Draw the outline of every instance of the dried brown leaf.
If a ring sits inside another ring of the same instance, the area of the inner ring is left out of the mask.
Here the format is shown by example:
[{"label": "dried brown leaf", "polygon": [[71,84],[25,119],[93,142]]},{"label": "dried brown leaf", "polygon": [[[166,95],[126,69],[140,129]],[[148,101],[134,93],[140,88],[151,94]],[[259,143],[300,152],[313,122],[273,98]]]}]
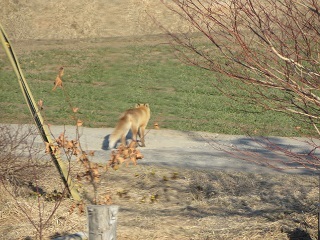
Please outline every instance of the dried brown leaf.
[{"label": "dried brown leaf", "polygon": [[136,150],[136,159],[143,159],[144,157],[139,150]]},{"label": "dried brown leaf", "polygon": [[91,150],[90,152],[89,150],[89,156],[94,156],[95,152],[96,151]]},{"label": "dried brown leaf", "polygon": [[44,100],[40,99],[37,104],[38,104],[39,109],[42,110],[43,110],[43,101]]},{"label": "dried brown leaf", "polygon": [[159,130],[160,128],[158,123],[156,121],[154,124],[154,129]]},{"label": "dried brown leaf", "polygon": [[75,107],[73,108],[72,109],[72,110],[74,113],[78,112],[79,108]]},{"label": "dried brown leaf", "polygon": [[64,75],[64,68],[62,67],[60,67],[59,71],[58,76],[61,77]]},{"label": "dried brown leaf", "polygon": [[45,153],[50,153],[50,146],[52,145],[47,142],[45,142]]},{"label": "dried brown leaf", "polygon": [[59,72],[55,80],[53,89],[52,89],[53,91],[58,87],[62,88],[63,87],[63,83],[61,77],[63,76],[64,72],[64,68],[62,67],[60,67]]},{"label": "dried brown leaf", "polygon": [[60,77],[58,75],[57,78],[55,80],[53,90],[52,88],[53,91],[56,90],[57,87],[61,87],[62,89],[63,83]]},{"label": "dried brown leaf", "polygon": [[74,144],[73,140],[69,141],[66,141],[65,145],[63,146],[68,149],[73,149],[75,147]]},{"label": "dried brown leaf", "polygon": [[77,125],[79,127],[83,125],[83,122],[79,119],[78,118],[76,126]]}]

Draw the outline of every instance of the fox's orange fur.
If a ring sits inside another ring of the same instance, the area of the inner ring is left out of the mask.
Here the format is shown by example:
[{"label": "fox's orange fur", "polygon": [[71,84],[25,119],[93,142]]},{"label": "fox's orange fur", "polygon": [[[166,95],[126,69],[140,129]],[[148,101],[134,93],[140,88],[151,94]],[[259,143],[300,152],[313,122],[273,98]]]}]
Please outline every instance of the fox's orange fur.
[{"label": "fox's orange fur", "polygon": [[120,117],[115,129],[109,138],[109,147],[110,149],[114,147],[116,143],[120,138],[123,145],[126,145],[126,136],[131,128],[132,133],[132,137],[133,141],[137,141],[137,135],[139,134],[142,148],[145,146],[145,142],[144,137],[145,133],[144,132],[150,118],[150,109],[148,104],[137,104],[134,108],[126,110]]}]

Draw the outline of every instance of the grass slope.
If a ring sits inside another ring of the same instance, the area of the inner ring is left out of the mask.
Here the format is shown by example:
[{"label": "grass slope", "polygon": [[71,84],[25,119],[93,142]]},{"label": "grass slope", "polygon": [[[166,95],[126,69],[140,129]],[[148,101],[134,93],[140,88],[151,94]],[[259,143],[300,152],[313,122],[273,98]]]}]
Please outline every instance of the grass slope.
[{"label": "grass slope", "polygon": [[[66,98],[70,100],[72,106],[79,108],[79,116],[84,122],[84,126],[95,127],[113,127],[120,113],[138,102],[147,102],[151,105],[152,117],[148,128],[152,128],[153,122],[158,122],[160,127],[181,130],[193,130],[232,134],[247,134],[293,136],[310,133],[309,127],[290,118],[280,113],[270,112],[253,105],[246,104],[246,95],[231,85],[229,80],[210,72],[206,72],[197,68],[184,65],[176,59],[171,47],[166,44],[167,40],[159,36],[149,36],[137,38],[111,38],[91,40],[39,41],[30,41],[16,42],[13,47],[17,46],[20,63],[36,101],[40,99],[44,100],[44,109],[43,114],[47,123],[56,124],[74,124],[69,104],[64,103]],[[2,110],[0,122],[30,123],[30,117],[15,76],[3,52],[0,51],[1,56],[0,67],[1,72],[0,79],[0,106]],[[64,66],[66,72],[63,77],[65,92],[60,89],[52,91],[54,81],[60,66]],[[224,90],[242,96],[242,101],[231,100],[216,89],[215,83]],[[296,131],[297,126],[301,127],[300,133]]]}]

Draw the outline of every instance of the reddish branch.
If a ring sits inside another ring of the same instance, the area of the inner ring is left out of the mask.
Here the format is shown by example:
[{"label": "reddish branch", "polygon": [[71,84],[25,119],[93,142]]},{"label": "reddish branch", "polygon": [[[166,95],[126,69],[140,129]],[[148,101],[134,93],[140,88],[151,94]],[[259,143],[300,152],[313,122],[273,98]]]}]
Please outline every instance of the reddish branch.
[{"label": "reddish branch", "polygon": [[[184,62],[210,71],[219,73],[228,77],[236,87],[249,93],[251,103],[258,104],[269,110],[284,112],[308,122],[315,130],[315,136],[319,137],[320,133],[318,128],[320,123],[320,98],[319,94],[320,80],[320,2],[316,0],[231,0],[224,1],[218,0],[178,0],[168,1],[162,0],[163,4],[176,14],[190,26],[189,32],[172,32],[158,22],[161,27],[171,36],[172,44],[177,54]],[[270,142],[265,142],[264,147],[282,154],[288,156],[292,162],[309,169],[319,169],[319,159],[313,154],[318,146],[310,141],[310,145],[315,149],[307,155],[299,155],[278,147]],[[234,149],[230,150],[220,146],[231,154],[235,154],[247,160],[255,161],[260,164],[265,164],[271,167],[277,167],[277,163],[256,155],[251,152]],[[232,98],[234,93],[230,89],[222,92]],[[278,160],[283,164],[283,160]]]},{"label": "reddish branch", "polygon": [[[319,62],[320,50],[320,16],[319,12],[320,6],[318,1],[312,0],[303,1],[299,0],[268,0],[264,1],[256,0],[232,0],[228,1],[212,0],[175,0],[171,2],[163,1],[166,6],[186,21],[192,27],[189,33],[170,32],[163,27],[172,38],[179,57],[189,64],[211,71],[220,73],[240,82],[257,87],[244,87],[250,94],[255,102],[269,109],[297,115],[310,121],[320,135],[318,130],[320,98],[318,92],[320,84]],[[274,89],[282,91],[276,98],[268,93],[268,89],[274,92]],[[196,33],[201,33],[202,38],[197,37]]]}]

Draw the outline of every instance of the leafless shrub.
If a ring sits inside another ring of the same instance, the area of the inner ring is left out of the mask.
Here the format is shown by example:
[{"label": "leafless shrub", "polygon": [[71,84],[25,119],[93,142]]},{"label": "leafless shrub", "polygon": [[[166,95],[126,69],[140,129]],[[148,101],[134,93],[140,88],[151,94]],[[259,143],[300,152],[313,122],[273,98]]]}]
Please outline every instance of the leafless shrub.
[{"label": "leafless shrub", "polygon": [[[45,161],[41,164],[39,164],[39,160],[44,157],[40,153],[41,151],[34,146],[34,141],[36,137],[36,130],[34,127],[27,125],[19,125],[15,126],[5,125],[0,125],[0,153],[1,151],[0,160],[0,177],[2,181],[7,181],[17,186],[22,185],[29,185],[29,181],[30,182],[34,181],[34,171],[38,171],[40,168],[44,168],[48,167]],[[42,153],[44,153],[43,149]]]},{"label": "leafless shrub", "polygon": [[[1,192],[6,195],[4,199],[12,203],[12,210],[16,211],[20,218],[26,218],[35,231],[35,236],[39,237],[39,239],[43,239],[43,234],[52,219],[54,214],[61,203],[62,198],[65,196],[66,190],[63,186],[62,181],[59,181],[59,174],[51,174],[51,171],[54,167],[51,162],[44,158],[44,146],[40,148],[36,146],[35,140],[37,136],[35,128],[29,125],[19,125],[15,126],[9,125],[0,125],[0,149],[1,153],[0,160]],[[52,179],[56,186],[49,186],[43,182],[44,179]],[[54,202],[47,207],[45,202]],[[33,215],[37,212],[37,216]]]},{"label": "leafless shrub", "polygon": [[[263,1],[255,0],[233,0],[229,1],[209,0],[175,0],[171,2],[162,1],[170,10],[178,15],[188,23],[191,31],[178,34],[162,27],[171,37],[173,46],[178,56],[186,63],[210,71],[219,73],[232,79],[233,87],[240,89],[247,93],[243,101],[261,106],[266,109],[285,113],[308,122],[315,130],[315,136],[319,135],[319,114],[320,98],[317,90],[319,86],[319,52],[320,34],[319,30],[320,6],[318,1],[310,0],[305,1],[295,0],[278,1],[274,0]],[[231,87],[223,93],[231,98],[235,98]]]}]

